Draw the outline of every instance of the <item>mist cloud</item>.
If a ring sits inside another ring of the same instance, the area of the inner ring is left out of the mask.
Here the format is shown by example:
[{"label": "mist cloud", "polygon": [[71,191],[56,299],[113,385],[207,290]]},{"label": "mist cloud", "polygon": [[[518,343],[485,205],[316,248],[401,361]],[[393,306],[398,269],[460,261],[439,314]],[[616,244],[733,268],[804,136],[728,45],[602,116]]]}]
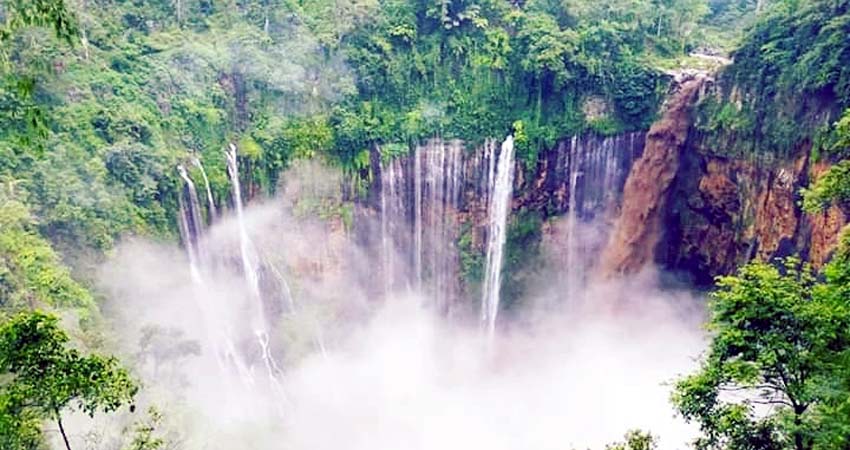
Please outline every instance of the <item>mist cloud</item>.
[{"label": "mist cloud", "polygon": [[[337,201],[327,175],[314,166],[298,169],[309,173],[288,186],[281,197],[246,209],[247,227],[265,265],[267,281],[279,276],[289,280],[290,298],[279,288],[267,309],[283,318],[271,324],[275,356],[284,367],[280,382],[283,391],[277,393],[266,375],[248,321],[251,300],[232,255],[239,251],[235,224],[225,219],[206,235],[209,251],[219,257],[201,287],[193,283],[185,256],[177,247],[137,240],[125,242],[102,270],[101,287],[109,299],[105,308],[124,351],[145,384],[140,404],[158,404],[182,435],[179,449],[393,450],[398,449],[599,449],[621,438],[627,430],[639,428],[660,436],[660,448],[682,448],[695,432],[675,415],[669,403],[670,381],[693,368],[693,360],[705,346],[698,298],[686,291],[660,288],[655,272],[624,280],[594,284],[567,300],[563,265],[551,260],[519,313],[505,318],[494,341],[487,340],[475,324],[443,319],[428,308],[429,300],[409,292],[395,292],[386,301],[373,296],[383,288],[372,270],[376,265],[337,222],[299,213],[296,198],[311,196],[327,204]],[[140,338],[153,327],[171,338],[155,341],[166,347],[196,341],[199,353],[160,350],[158,367],[140,348]],[[232,341],[231,355],[223,342]]]}]

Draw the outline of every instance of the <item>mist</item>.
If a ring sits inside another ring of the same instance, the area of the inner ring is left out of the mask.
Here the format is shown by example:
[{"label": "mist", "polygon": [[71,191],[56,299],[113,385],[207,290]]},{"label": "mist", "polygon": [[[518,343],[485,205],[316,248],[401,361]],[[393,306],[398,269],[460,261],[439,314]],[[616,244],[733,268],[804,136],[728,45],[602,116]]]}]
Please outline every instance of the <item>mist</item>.
[{"label": "mist", "polygon": [[636,428],[658,436],[660,449],[681,448],[696,434],[669,405],[670,381],[694,368],[694,359],[705,346],[699,297],[685,290],[660,286],[660,274],[651,270],[629,279],[591,283],[568,297],[563,266],[553,254],[519,310],[501,317],[495,337],[489,340],[476,321],[437,315],[428,298],[404,288],[385,295],[369,255],[376,253],[357,241],[339,218],[325,213],[342,204],[338,192],[339,176],[315,163],[304,163],[289,173],[278,197],[247,207],[244,220],[263,267],[263,290],[270,293],[259,308],[270,323],[271,354],[280,372],[272,374],[257,345],[252,327],[258,312],[236,262],[239,244],[235,221],[231,217],[215,224],[204,238],[215,260],[201,284],[193,280],[185,254],[178,246],[128,239],[101,270],[100,287],[108,300],[103,309],[116,334],[116,344],[144,384],[139,408],[155,405],[164,411],[177,448],[186,449],[470,449],[601,449]]}]

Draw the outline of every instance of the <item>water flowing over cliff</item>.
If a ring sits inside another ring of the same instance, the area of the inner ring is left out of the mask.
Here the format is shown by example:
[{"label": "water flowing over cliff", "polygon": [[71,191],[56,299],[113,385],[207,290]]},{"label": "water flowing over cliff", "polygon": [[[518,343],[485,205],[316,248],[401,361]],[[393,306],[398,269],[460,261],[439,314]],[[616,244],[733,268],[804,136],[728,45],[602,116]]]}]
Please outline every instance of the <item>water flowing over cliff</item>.
[{"label": "water flowing over cliff", "polygon": [[[488,207],[488,240],[486,249],[485,274],[481,307],[481,320],[487,331],[488,335],[492,336],[495,332],[496,322],[499,310],[502,268],[506,238],[507,217],[510,212],[510,204],[512,199],[515,164],[514,157],[514,139],[510,135],[502,144],[495,169],[488,172],[488,189],[490,199]],[[491,170],[493,159],[491,156]]]},{"label": "water flowing over cliff", "polygon": [[471,311],[472,289],[461,278],[461,235],[465,234],[472,245],[464,251],[480,253],[482,262],[479,312],[486,329],[493,329],[499,308],[504,268],[502,264],[505,242],[515,212],[526,211],[548,221],[566,221],[557,231],[558,246],[563,248],[558,262],[569,268],[568,275],[573,296],[582,286],[595,263],[613,220],[619,212],[622,188],[632,163],[641,154],[644,138],[643,133],[637,132],[608,137],[588,134],[569,137],[542,153],[534,168],[512,163],[512,146],[489,139],[477,149],[466,149],[462,142],[434,139],[401,155],[376,155],[375,160],[382,161],[376,188],[381,191],[373,206],[380,216],[380,253],[384,293],[408,289],[426,294],[441,313],[451,314],[460,309]]},{"label": "water flowing over cliff", "polygon": [[[206,189],[210,215],[207,223],[203,222],[200,202],[195,185],[185,167],[181,165],[176,168],[184,183],[182,195],[178,197],[180,211],[179,225],[194,288],[192,294],[200,312],[202,324],[206,335],[205,348],[211,352],[224,379],[236,376],[239,381],[247,386],[254,386],[258,381],[254,366],[263,366],[266,374],[264,383],[277,395],[282,395],[282,387],[279,382],[281,370],[275,359],[271,348],[269,327],[271,320],[267,315],[269,296],[278,294],[268,288],[265,293],[261,282],[263,275],[259,253],[248,232],[244,211],[237,148],[232,143],[223,155],[231,185],[234,224],[238,249],[238,259],[230,249],[210,248],[208,228],[215,216],[215,208],[209,188]],[[212,281],[215,277],[230,276],[238,273],[248,295],[243,298],[234,299],[234,305],[214,304],[210,291],[216,289]],[[248,320],[244,323],[234,323],[229,313],[237,311]],[[291,295],[285,279],[280,278],[281,288],[277,290]],[[199,160],[192,163],[202,170]],[[202,171],[202,176],[207,184],[206,174]]]},{"label": "water flowing over cliff", "polygon": [[204,225],[201,218],[200,204],[195,186],[193,182],[190,178],[184,166],[180,165],[177,168],[179,174],[184,183],[183,192],[178,196],[179,212],[178,222],[181,238],[189,261],[191,274],[196,281],[200,281],[200,268],[202,257],[202,248],[200,242],[202,236]]},{"label": "water flowing over cliff", "polygon": [[608,244],[602,256],[601,270],[604,277],[620,273],[634,273],[654,261],[655,249],[662,239],[663,223],[669,190],[679,168],[679,162],[691,124],[690,116],[694,99],[704,83],[704,77],[698,77],[679,84],[674,94],[668,98],[661,119],[653,124],[647,136],[643,155],[632,168],[625,185],[623,195],[623,208]]},{"label": "water flowing over cliff", "polygon": [[496,141],[488,141],[477,151],[467,152],[460,141],[445,142],[435,139],[413,149],[409,155],[385,159],[380,172],[380,197],[382,264],[386,291],[413,289],[428,296],[439,310],[447,314],[460,295],[458,273],[459,256],[456,243],[463,213],[474,208],[486,213],[490,199],[494,196],[496,178],[500,172],[508,183],[512,178],[513,166],[507,163],[498,168],[498,160],[508,146],[503,145],[500,151]]},{"label": "water flowing over cliff", "polygon": [[623,187],[634,161],[642,155],[645,139],[644,133],[633,132],[609,137],[590,135],[574,136],[560,141],[553,150],[544,154],[533,177],[525,181],[518,202],[523,207],[544,212],[548,223],[544,224],[544,243],[548,253],[554,255],[557,264],[566,267],[567,299],[575,299],[597,267],[600,255],[623,204]]}]

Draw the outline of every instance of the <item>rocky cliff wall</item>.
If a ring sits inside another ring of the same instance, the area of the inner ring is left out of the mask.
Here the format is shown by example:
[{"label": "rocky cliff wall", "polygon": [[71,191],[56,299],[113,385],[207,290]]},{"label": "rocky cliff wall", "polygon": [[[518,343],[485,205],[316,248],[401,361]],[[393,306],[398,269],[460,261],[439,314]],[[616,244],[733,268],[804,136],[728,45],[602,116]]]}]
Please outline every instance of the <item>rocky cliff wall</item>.
[{"label": "rocky cliff wall", "polygon": [[681,165],[670,194],[671,203],[665,218],[665,236],[663,246],[656,255],[656,261],[665,267],[689,273],[699,282],[708,283],[717,275],[732,273],[737,266],[753,259],[768,261],[780,257],[798,255],[818,268],[828,260],[837,242],[839,231],[848,220],[847,212],[834,205],[822,213],[810,214],[803,212],[800,206],[800,191],[828,167],[826,162],[812,164],[810,160],[811,143],[802,143],[791,156],[778,161],[762,161],[721,156],[697,136],[692,136],[684,152]]}]

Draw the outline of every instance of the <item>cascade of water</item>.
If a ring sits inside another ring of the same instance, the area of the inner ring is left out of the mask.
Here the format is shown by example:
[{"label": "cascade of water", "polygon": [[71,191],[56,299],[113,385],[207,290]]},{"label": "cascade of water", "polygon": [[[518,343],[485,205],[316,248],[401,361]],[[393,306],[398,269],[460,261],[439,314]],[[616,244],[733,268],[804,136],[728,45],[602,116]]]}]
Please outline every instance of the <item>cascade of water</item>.
[{"label": "cascade of water", "polygon": [[395,166],[394,161],[390,161],[381,171],[381,194],[380,198],[381,206],[381,232],[383,259],[383,272],[385,284],[385,296],[389,294],[392,288],[394,277],[394,270],[393,257],[394,249],[392,244],[393,240],[390,231],[390,224],[395,215],[392,207],[395,191]]},{"label": "cascade of water", "polygon": [[435,290],[438,294],[439,306],[442,312],[448,313],[452,302],[457,294],[455,278],[457,260],[454,245],[455,237],[454,232],[457,228],[457,213],[460,208],[460,193],[462,186],[462,155],[463,149],[461,143],[457,141],[453,141],[443,154],[445,160],[443,172],[445,180],[445,185],[439,226],[438,245],[439,253],[436,266],[437,272]]},{"label": "cascade of water", "polygon": [[[461,292],[458,277],[461,260],[457,245],[461,222],[469,225],[473,246],[483,231],[475,218],[487,213],[489,219],[485,236],[486,264],[484,291],[482,301],[482,320],[489,329],[497,316],[502,253],[501,243],[506,239],[505,223],[512,195],[513,169],[506,171],[504,165],[514,165],[512,139],[507,139],[500,148],[498,141],[488,140],[476,151],[467,153],[460,142],[434,139],[414,148],[408,156],[382,157],[380,176],[381,245],[385,292],[407,285],[429,296],[443,313],[450,313],[453,302]],[[558,210],[567,216],[565,263],[568,268],[567,279],[571,298],[579,289],[609,227],[610,217],[619,207],[619,193],[629,166],[643,146],[642,134],[637,133],[618,137],[602,137],[595,135],[574,136],[559,145],[552,174],[535,186],[538,194],[559,196]]]},{"label": "cascade of water", "polygon": [[[380,175],[381,238],[385,291],[412,284],[416,291],[426,293],[440,310],[447,312],[448,305],[457,293],[455,276],[457,253],[454,244],[457,221],[456,211],[460,208],[463,174],[463,147],[460,141],[443,142],[436,139],[414,149],[408,159],[397,157],[383,159]],[[411,259],[397,261],[397,250]],[[408,280],[404,268],[414,269]]]},{"label": "cascade of water", "polygon": [[178,197],[179,215],[179,228],[181,239],[184,245],[189,262],[190,273],[193,283],[197,285],[202,283],[200,272],[199,263],[195,245],[192,237],[190,213],[187,208],[183,199],[183,195]]},{"label": "cascade of water", "polygon": [[[179,222],[181,235],[189,261],[190,271],[194,287],[197,291],[193,297],[197,300],[206,297],[205,291],[208,287],[205,281],[203,273],[208,270],[210,261],[203,240],[204,229],[200,217],[200,211],[198,198],[195,186],[184,166],[180,165],[177,169],[180,176],[184,183],[184,191],[178,198],[180,214]],[[235,367],[237,373],[245,384],[250,385],[254,382],[253,377],[241,359],[237,357],[237,353],[230,324],[211,314],[208,306],[198,300],[197,305],[206,330],[208,344],[220,369],[224,371],[230,367]]]},{"label": "cascade of water", "polygon": [[206,193],[208,211],[209,217],[207,218],[211,224],[217,215],[217,210],[212,193],[210,183],[208,177],[202,164],[199,158],[195,158],[193,161],[194,165],[199,168],[201,174],[204,181]]},{"label": "cascade of water", "polygon": [[568,157],[568,183],[569,203],[567,215],[567,276],[568,298],[574,298],[577,291],[580,277],[579,271],[581,263],[578,260],[577,241],[576,237],[578,226],[578,210],[577,197],[578,177],[580,176],[581,158],[582,155],[578,148],[578,136],[573,136],[570,141]]},{"label": "cascade of water", "polygon": [[422,156],[421,147],[417,146],[414,151],[414,171],[413,175],[414,179],[414,269],[416,281],[415,288],[417,292],[422,292],[422,173],[421,162]]},{"label": "cascade of water", "polygon": [[621,192],[629,166],[640,151],[643,142],[641,133],[631,133],[625,136],[605,137],[590,135],[572,137],[565,151],[562,172],[568,198],[566,213],[566,238],[567,298],[575,298],[585,280],[588,269],[594,264],[610,226],[610,221],[619,206]]},{"label": "cascade of water", "polygon": [[253,329],[261,350],[261,355],[274,390],[282,392],[277,380],[281,372],[271,353],[268,334],[264,318],[262,301],[259,284],[258,257],[256,250],[248,234],[244,216],[241,192],[241,186],[238,169],[238,156],[236,146],[231,143],[225,153],[228,173],[231,183],[234,207],[236,215],[240,244],[240,252],[244,275],[248,284],[253,301],[251,325]]},{"label": "cascade of water", "polygon": [[259,281],[259,277],[257,269],[257,255],[254,247],[249,237],[244,217],[241,190],[241,186],[238,169],[237,147],[233,144],[229,144],[229,149],[225,151],[227,166],[227,170],[231,183],[233,201],[236,214],[239,235],[241,260],[245,277],[248,283],[251,294],[258,299],[260,298]]},{"label": "cascade of water", "polygon": [[507,218],[510,211],[510,207],[513,191],[514,165],[514,147],[513,136],[509,135],[502,144],[499,154],[494,176],[488,176],[488,181],[492,181],[488,215],[488,239],[481,311],[481,320],[490,336],[494,335],[496,320],[498,315],[502,265],[504,245],[506,241]]},{"label": "cascade of water", "polygon": [[180,176],[184,183],[184,192],[179,198],[181,236],[186,247],[190,262],[190,268],[194,279],[199,279],[200,273],[200,266],[204,263],[206,255],[200,243],[204,228],[201,216],[199,201],[195,186],[186,169],[183,165],[178,165],[177,169]]},{"label": "cascade of water", "polygon": [[386,167],[381,167],[381,188],[380,197],[381,219],[381,244],[383,264],[384,290],[384,295],[388,296],[390,292],[392,283],[390,254],[393,250],[391,246],[391,236],[389,232],[389,223],[391,219],[388,208],[388,202],[389,190],[387,184],[389,178]]}]

